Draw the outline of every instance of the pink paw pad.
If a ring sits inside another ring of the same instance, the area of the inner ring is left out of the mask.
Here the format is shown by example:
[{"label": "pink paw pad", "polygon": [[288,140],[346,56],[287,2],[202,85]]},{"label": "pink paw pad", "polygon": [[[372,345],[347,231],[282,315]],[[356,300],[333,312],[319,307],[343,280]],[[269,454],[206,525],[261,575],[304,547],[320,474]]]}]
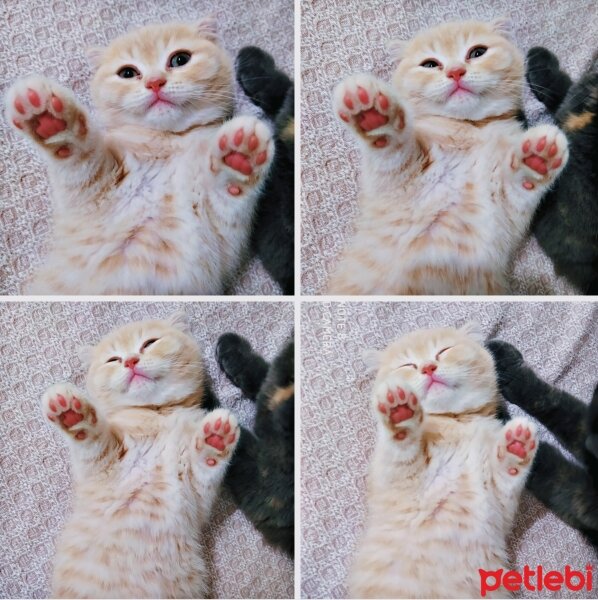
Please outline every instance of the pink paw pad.
[{"label": "pink paw pad", "polygon": [[27,97],[29,101],[34,107],[39,108],[41,104],[41,101],[39,96],[36,91],[32,90],[33,89],[28,89],[27,92]]},{"label": "pink paw pad", "polygon": [[[47,415],[48,419],[54,422],[58,421],[64,429],[69,429],[84,420],[85,416],[80,412],[83,408],[82,403],[78,398],[74,397],[68,398],[61,394],[57,394],[54,398],[48,402],[48,411]],[[97,418],[92,408],[89,419],[92,424],[97,423]],[[84,439],[86,436],[85,432],[78,432],[74,435],[78,439]]]},{"label": "pink paw pad", "polygon": [[548,171],[547,163],[544,159],[536,155],[531,156],[524,159],[524,163],[529,167],[540,174],[545,175]]},{"label": "pink paw pad", "polygon": [[359,99],[362,104],[368,104],[369,102],[369,97],[367,92],[363,87],[359,86],[357,88],[357,95]]},{"label": "pink paw pad", "polygon": [[527,458],[529,453],[536,447],[536,443],[532,436],[530,428],[519,423],[515,429],[507,429],[505,433],[506,445],[507,452],[523,460]]},{"label": "pink paw pad", "polygon": [[418,402],[417,397],[412,393],[408,393],[400,387],[396,387],[393,391],[389,389],[386,394],[385,401],[379,401],[377,407],[380,413],[388,417],[392,424],[396,425],[413,417],[414,413],[414,409]]},{"label": "pink paw pad", "polygon": [[378,112],[375,108],[372,108],[367,110],[360,113],[357,118],[358,124],[364,131],[370,131],[378,128],[388,123],[388,117]]},{"label": "pink paw pad", "polygon": [[62,112],[63,110],[63,103],[61,99],[54,95],[52,95],[51,102],[52,108],[57,112]]},{"label": "pink paw pad", "polygon": [[37,134],[42,138],[45,139],[49,138],[66,129],[67,123],[62,119],[58,119],[46,111],[37,117],[36,116],[37,125],[34,129]]},{"label": "pink paw pad", "polygon": [[212,423],[208,422],[204,424],[203,430],[205,435],[205,443],[210,446],[221,452],[228,446],[234,442],[236,438],[236,432],[230,433],[231,429],[230,422],[219,417]]},{"label": "pink paw pad", "polygon": [[226,165],[235,170],[240,172],[245,175],[250,175],[253,171],[249,158],[245,155],[239,152],[233,151],[226,155],[223,159]]},{"label": "pink paw pad", "polygon": [[403,405],[399,405],[398,407],[391,409],[390,414],[390,418],[392,422],[396,424],[409,419],[414,415],[414,411],[408,407]]}]

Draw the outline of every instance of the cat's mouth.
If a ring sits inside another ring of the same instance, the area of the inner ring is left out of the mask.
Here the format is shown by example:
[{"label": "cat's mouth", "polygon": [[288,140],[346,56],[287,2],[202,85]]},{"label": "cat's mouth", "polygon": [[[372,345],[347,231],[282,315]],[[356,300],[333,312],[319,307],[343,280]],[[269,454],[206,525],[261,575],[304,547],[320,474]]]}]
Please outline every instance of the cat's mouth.
[{"label": "cat's mouth", "polygon": [[450,387],[448,383],[441,379],[433,375],[429,375],[427,380],[425,384],[425,390],[427,394],[433,386]]},{"label": "cat's mouth", "polygon": [[461,96],[463,95],[474,94],[473,90],[472,90],[466,86],[457,81],[452,89],[449,93],[448,98],[450,98],[456,95]]},{"label": "cat's mouth", "polygon": [[157,106],[175,106],[175,104],[169,100],[159,95],[155,95],[148,107],[148,109]]},{"label": "cat's mouth", "polygon": [[154,381],[153,378],[152,378],[145,374],[141,372],[134,369],[129,373],[128,384],[129,388],[133,382],[138,381],[146,380],[149,381]]}]

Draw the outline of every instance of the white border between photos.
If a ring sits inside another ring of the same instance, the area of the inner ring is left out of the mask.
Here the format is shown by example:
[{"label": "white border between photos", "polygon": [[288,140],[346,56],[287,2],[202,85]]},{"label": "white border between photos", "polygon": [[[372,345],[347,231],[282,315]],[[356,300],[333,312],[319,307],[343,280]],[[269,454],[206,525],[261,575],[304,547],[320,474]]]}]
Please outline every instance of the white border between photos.
[{"label": "white border between photos", "polygon": [[294,311],[295,364],[296,385],[295,422],[295,542],[294,575],[294,598],[301,598],[301,454],[301,310],[303,305],[313,302],[336,303],[359,302],[384,303],[414,302],[596,302],[596,296],[441,296],[406,297],[402,296],[369,296],[303,295],[301,288],[301,176],[300,168],[301,156],[301,79],[300,59],[301,42],[301,0],[294,0],[294,57],[295,109],[295,141],[294,160],[296,167],[294,175],[295,191],[295,296],[246,296],[90,296],[0,296],[0,301],[5,303],[18,302],[40,303],[45,302],[153,302],[157,303],[180,302],[190,302],[197,303],[218,302],[293,303]]}]

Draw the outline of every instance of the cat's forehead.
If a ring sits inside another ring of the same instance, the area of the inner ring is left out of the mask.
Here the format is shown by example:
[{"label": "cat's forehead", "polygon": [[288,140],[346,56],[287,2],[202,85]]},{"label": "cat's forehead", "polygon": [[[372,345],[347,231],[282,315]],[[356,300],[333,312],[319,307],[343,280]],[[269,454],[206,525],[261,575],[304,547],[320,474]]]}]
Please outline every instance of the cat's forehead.
[{"label": "cat's forehead", "polygon": [[161,58],[165,50],[183,49],[193,51],[213,44],[199,34],[195,28],[190,25],[180,24],[150,26],[130,32],[116,39],[107,47],[103,57],[105,61],[127,58],[152,62]]},{"label": "cat's forehead", "polygon": [[403,336],[390,346],[390,354],[426,355],[431,351],[437,351],[440,346],[460,343],[473,342],[471,338],[461,331],[454,328],[436,328],[434,329],[425,329],[414,331]]},{"label": "cat's forehead", "polygon": [[446,23],[421,32],[414,37],[405,47],[405,56],[432,51],[437,52],[442,52],[449,55],[461,52],[464,44],[488,42],[501,36],[494,31],[491,24],[477,21]]},{"label": "cat's forehead", "polygon": [[140,321],[127,324],[114,330],[104,337],[99,343],[97,347],[100,350],[107,347],[126,347],[131,344],[136,344],[142,338],[149,336],[158,336],[167,334],[169,332],[173,333],[175,329],[160,321]]}]

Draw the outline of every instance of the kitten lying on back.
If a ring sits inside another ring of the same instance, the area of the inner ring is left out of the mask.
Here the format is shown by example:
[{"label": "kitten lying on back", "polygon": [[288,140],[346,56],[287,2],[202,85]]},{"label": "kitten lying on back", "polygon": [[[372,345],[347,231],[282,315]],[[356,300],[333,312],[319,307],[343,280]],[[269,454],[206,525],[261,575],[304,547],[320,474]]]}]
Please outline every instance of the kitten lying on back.
[{"label": "kitten lying on back", "polygon": [[226,410],[218,409],[208,413],[202,408],[208,390],[201,355],[195,342],[187,335],[184,316],[176,313],[170,320],[133,323],[115,330],[89,351],[88,394],[67,383],[54,385],[43,395],[42,406],[45,415],[63,435],[71,450],[75,492],[73,514],[64,529],[56,548],[53,583],[53,597],[85,598],[203,598],[207,592],[206,566],[202,557],[201,527],[208,521],[221,482],[239,437],[238,421]]},{"label": "kitten lying on back", "polygon": [[330,294],[495,294],[507,291],[506,272],[513,253],[526,231],[539,199],[567,162],[567,140],[554,125],[542,125],[524,131],[516,118],[522,106],[523,80],[523,59],[517,48],[505,37],[501,23],[469,22],[444,24],[419,34],[408,43],[394,44],[395,57],[400,61],[391,86],[368,74],[352,75],[336,87],[334,94],[334,112],[355,136],[362,153],[360,208],[354,239],[344,254],[329,285]]},{"label": "kitten lying on back", "polygon": [[90,88],[103,124],[97,124],[69,91],[46,77],[33,76],[17,81],[6,94],[6,118],[38,147],[46,160],[53,189],[54,229],[50,254],[28,291],[35,293],[125,294],[221,293],[239,265],[241,256],[247,245],[253,210],[274,151],[270,128],[250,115],[229,120],[233,106],[232,62],[218,41],[214,21],[207,18],[195,25],[177,23],[145,27],[114,40],[108,48],[91,50],[90,57],[97,69]]},{"label": "kitten lying on back", "polygon": [[[534,425],[526,419],[515,419],[503,426],[495,417],[498,404],[498,394],[492,357],[480,344],[482,335],[467,327],[415,331],[402,337],[374,358],[379,365],[372,401],[377,427],[376,443],[369,473],[367,522],[349,575],[349,595],[355,598],[476,598],[480,596],[480,569],[492,571],[507,567],[506,541],[536,449],[536,438]],[[505,588],[488,593],[487,597],[509,597]]]}]

